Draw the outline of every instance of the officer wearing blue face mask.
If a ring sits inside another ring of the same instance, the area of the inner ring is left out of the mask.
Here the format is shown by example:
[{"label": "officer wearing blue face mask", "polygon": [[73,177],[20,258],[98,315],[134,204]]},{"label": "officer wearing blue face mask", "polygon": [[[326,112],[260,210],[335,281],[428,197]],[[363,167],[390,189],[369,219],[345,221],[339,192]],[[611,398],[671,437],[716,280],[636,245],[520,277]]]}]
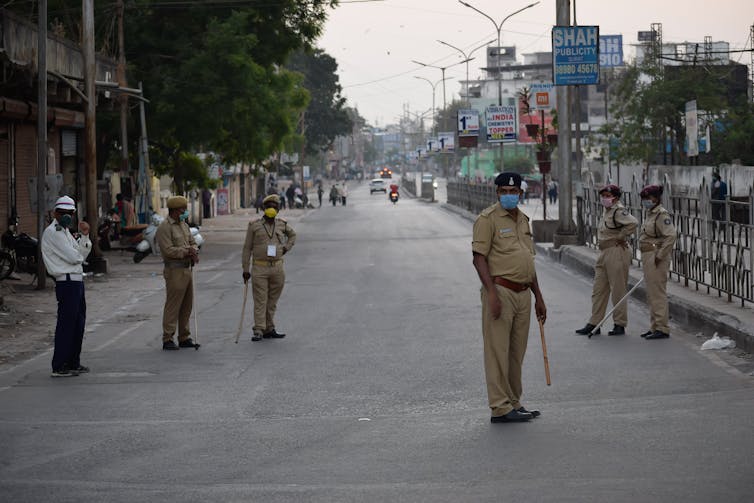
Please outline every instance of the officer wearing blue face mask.
[{"label": "officer wearing blue face mask", "polygon": [[[187,221],[189,216],[187,199],[182,196],[173,196],[167,200],[168,217],[161,223],[156,232],[155,238],[164,262],[163,274],[166,284],[166,297],[163,315],[163,350],[174,350],[198,347],[191,338],[189,324],[193,302],[193,277],[191,268],[199,261],[198,247],[191,234]],[[178,345],[172,340],[178,326]]]},{"label": "officer wearing blue face mask", "polygon": [[88,236],[90,226],[85,222],[79,222],[78,227],[79,233],[76,237],[70,232],[76,208],[73,198],[62,196],[56,201],[53,221],[44,231],[41,241],[41,251],[46,270],[56,281],[56,296],[58,304],[58,317],[55,332],[52,366],[52,377],[71,377],[90,371],[80,363],[80,356],[86,319],[86,305],[82,265],[91,250],[91,242]]},{"label": "officer wearing blue face mask", "polygon": [[517,209],[521,193],[521,176],[516,173],[502,173],[495,180],[499,202],[482,211],[474,224],[472,246],[473,262],[482,284],[481,292],[485,371],[489,406],[491,410],[491,423],[527,421],[540,415],[539,411],[528,411],[520,402],[522,392],[521,371],[529,333],[532,292],[535,299],[535,310],[538,320],[546,321],[546,307],[538,284],[534,263],[535,252],[528,217]]}]

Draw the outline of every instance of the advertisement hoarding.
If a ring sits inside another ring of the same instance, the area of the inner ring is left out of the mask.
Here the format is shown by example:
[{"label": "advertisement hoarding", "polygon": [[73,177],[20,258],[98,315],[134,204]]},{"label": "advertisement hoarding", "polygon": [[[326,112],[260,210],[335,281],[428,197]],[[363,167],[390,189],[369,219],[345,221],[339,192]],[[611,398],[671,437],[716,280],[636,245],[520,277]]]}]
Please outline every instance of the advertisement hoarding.
[{"label": "advertisement hoarding", "polygon": [[458,121],[457,128],[459,137],[474,136],[479,136],[479,110],[467,109],[465,110],[458,110]]},{"label": "advertisement hoarding", "polygon": [[440,147],[440,151],[444,153],[450,153],[454,152],[455,148],[455,134],[452,131],[448,132],[438,132],[438,139]]},{"label": "advertisement hoarding", "polygon": [[517,137],[516,124],[516,106],[491,106],[486,108],[485,113],[487,137],[487,141],[492,143],[509,142],[515,142]]},{"label": "advertisement hoarding", "polygon": [[599,80],[599,26],[555,26],[552,30],[553,78],[554,85],[580,85],[597,84]]},{"label": "advertisement hoarding", "polygon": [[623,58],[622,35],[599,35],[599,60],[601,68],[611,68],[624,66]]}]

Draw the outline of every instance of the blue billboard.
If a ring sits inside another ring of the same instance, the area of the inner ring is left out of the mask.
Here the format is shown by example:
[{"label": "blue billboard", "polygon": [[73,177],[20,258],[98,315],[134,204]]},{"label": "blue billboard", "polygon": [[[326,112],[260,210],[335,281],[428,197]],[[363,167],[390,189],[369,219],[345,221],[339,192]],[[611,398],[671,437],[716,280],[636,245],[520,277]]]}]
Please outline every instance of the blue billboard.
[{"label": "blue billboard", "polygon": [[580,85],[597,84],[599,80],[599,26],[555,26],[552,30],[553,76],[553,82],[556,86],[563,85]]},{"label": "blue billboard", "polygon": [[622,46],[622,35],[601,35],[599,38],[599,59],[600,67],[607,68],[619,67],[624,66]]}]

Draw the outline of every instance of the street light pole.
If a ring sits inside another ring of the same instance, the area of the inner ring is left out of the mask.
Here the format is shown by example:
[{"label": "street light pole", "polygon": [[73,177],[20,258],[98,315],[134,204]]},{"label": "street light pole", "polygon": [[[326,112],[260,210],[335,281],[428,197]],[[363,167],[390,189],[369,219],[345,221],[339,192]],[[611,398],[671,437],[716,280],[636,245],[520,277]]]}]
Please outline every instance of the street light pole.
[{"label": "street light pole", "polygon": [[[530,4],[508,15],[498,24],[492,17],[468,3],[462,0],[458,0],[460,4],[473,10],[482,15],[491,21],[495,27],[497,34],[497,47],[498,51],[497,58],[497,69],[498,99],[498,106],[502,106],[502,83],[501,79],[502,75],[502,67],[500,64],[501,31],[504,24],[508,19],[521,12],[537,5],[539,1]],[[500,144],[500,163],[501,171],[503,171],[504,162],[503,159],[503,141]]]},{"label": "street light pole", "polygon": [[441,40],[436,40],[440,43],[450,47],[460,52],[466,61],[466,91],[467,107],[470,107],[469,80],[469,62],[474,58],[471,58],[474,52],[481,48],[485,47],[494,42],[494,40],[491,40],[473,49],[468,55],[461,49],[451,44]]},{"label": "street light pole", "polygon": [[[463,61],[454,63],[443,67],[432,65],[413,60],[411,61],[422,66],[441,70],[442,75],[443,89],[443,105],[444,111],[447,106],[446,102],[445,87],[445,70],[452,67],[460,64],[467,63],[474,58],[470,58]],[[447,129],[446,123],[442,126]]]},{"label": "street light pole", "polygon": [[[423,80],[429,83],[432,88],[432,106],[431,113],[432,111],[433,129],[433,133],[436,133],[435,106],[435,89],[437,85],[442,81],[444,82],[444,78],[434,83],[430,80],[426,78],[418,76],[413,77],[417,79]],[[453,79],[450,76],[449,79]]]}]

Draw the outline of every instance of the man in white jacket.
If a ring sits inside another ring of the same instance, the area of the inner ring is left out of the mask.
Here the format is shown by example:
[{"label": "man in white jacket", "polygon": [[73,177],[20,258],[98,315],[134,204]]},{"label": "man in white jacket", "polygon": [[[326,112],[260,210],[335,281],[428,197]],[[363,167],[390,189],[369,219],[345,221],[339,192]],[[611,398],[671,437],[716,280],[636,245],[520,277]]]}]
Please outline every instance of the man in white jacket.
[{"label": "man in white jacket", "polygon": [[80,364],[80,356],[86,319],[86,307],[82,265],[88,255],[92,245],[89,236],[89,225],[85,222],[80,222],[78,226],[79,233],[75,236],[69,231],[76,209],[73,199],[67,196],[62,196],[56,201],[53,221],[44,231],[41,241],[42,256],[47,272],[56,280],[56,296],[58,304],[58,312],[54,343],[54,352],[52,362],[52,377],[70,377],[89,372],[89,368]]}]

